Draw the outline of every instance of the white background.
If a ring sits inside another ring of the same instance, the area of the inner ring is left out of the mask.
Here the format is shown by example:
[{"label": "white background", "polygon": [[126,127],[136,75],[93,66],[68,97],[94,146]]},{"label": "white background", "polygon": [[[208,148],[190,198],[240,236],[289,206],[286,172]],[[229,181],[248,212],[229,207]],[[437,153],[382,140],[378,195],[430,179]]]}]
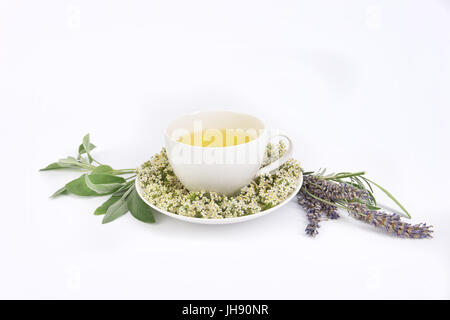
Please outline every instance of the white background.
[{"label": "white background", "polygon": [[[196,1],[0,1],[0,66],[1,146],[0,298],[249,298],[254,299],[305,298],[450,298],[449,138],[450,78],[450,3],[446,1],[395,1],[391,0],[319,1]],[[295,201],[271,215],[242,224],[217,226],[187,224],[158,214],[154,225],[142,224],[128,215],[110,224],[102,226],[100,218],[91,213],[104,199],[85,199],[68,196],[49,201],[48,196],[70,179],[77,177],[77,172],[38,172],[39,168],[62,157],[74,155],[83,135],[90,131],[97,158],[117,168],[137,167],[163,146],[162,130],[171,119],[187,112],[218,108],[245,111],[265,119],[270,126],[288,132],[295,141],[295,156],[308,171],[326,166],[330,171],[367,170],[369,176],[390,189],[411,211],[414,223],[427,222],[437,227],[434,240],[403,240],[378,232],[343,213],[341,220],[324,222],[316,239],[305,236],[306,215]]]}]

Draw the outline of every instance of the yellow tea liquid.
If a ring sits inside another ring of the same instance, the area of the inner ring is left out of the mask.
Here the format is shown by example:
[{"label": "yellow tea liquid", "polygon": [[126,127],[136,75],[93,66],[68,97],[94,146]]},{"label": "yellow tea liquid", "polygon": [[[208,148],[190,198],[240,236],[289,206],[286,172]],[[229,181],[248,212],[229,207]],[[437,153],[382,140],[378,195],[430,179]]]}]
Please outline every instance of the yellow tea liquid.
[{"label": "yellow tea liquid", "polygon": [[235,146],[240,144],[247,143],[257,138],[256,130],[230,129],[203,129],[205,130],[192,132],[183,136],[178,139],[179,142],[190,145],[194,146],[207,147],[220,147]]}]

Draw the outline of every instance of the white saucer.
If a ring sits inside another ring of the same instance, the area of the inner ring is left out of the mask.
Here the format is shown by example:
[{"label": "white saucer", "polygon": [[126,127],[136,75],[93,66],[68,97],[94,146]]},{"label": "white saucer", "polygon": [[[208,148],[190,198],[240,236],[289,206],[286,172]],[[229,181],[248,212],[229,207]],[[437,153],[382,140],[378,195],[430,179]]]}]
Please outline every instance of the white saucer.
[{"label": "white saucer", "polygon": [[139,195],[143,201],[153,209],[170,217],[184,221],[192,223],[205,224],[226,224],[237,223],[252,220],[266,215],[280,208],[289,202],[299,191],[302,185],[303,181],[303,175],[301,174],[298,184],[296,188],[289,197],[282,202],[275,206],[269,209],[262,211],[258,213],[248,215],[240,217],[236,217],[220,219],[213,219],[201,218],[189,217],[176,214],[163,210],[159,208],[152,204],[143,197],[142,192],[137,179],[135,183],[136,189]]}]

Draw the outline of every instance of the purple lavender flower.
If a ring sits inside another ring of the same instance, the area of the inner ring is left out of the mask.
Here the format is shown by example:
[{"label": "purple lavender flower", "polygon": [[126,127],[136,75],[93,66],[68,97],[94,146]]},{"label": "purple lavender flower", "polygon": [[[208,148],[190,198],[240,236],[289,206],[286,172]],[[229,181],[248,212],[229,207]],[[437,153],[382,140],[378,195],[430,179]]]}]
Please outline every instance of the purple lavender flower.
[{"label": "purple lavender flower", "polygon": [[328,204],[322,203],[322,212],[330,219],[338,219],[340,216],[337,211],[337,207]]},{"label": "purple lavender flower", "polygon": [[390,233],[394,234],[398,237],[419,239],[420,238],[430,238],[432,237],[431,233],[433,232],[432,227],[425,224],[418,224],[414,225],[401,221],[399,214],[389,214],[381,211],[369,210],[365,205],[358,203],[352,203],[348,205],[348,209],[351,215],[359,220],[366,222],[375,226],[383,228]]},{"label": "purple lavender flower", "polygon": [[298,203],[303,207],[306,212],[309,223],[305,230],[307,234],[313,237],[318,234],[318,228],[320,228],[319,222],[321,221],[322,217],[321,213],[322,207],[322,203],[319,201],[309,196],[301,191],[298,195]]},{"label": "purple lavender flower", "polygon": [[369,195],[367,191],[359,189],[349,184],[345,183],[337,183],[332,181],[321,179],[315,176],[306,176],[304,180],[305,185],[308,190],[313,194],[323,199],[334,201],[346,200],[348,201],[356,199],[367,200],[369,199]]},{"label": "purple lavender flower", "polygon": [[[339,218],[337,207],[345,208],[356,219],[384,229],[388,232],[404,238],[430,238],[433,231],[431,226],[424,224],[420,224],[412,225],[402,221],[399,215],[394,213],[390,214],[385,212],[370,209],[371,196],[367,190],[360,189],[348,183],[343,183],[340,178],[338,181],[328,180],[320,176],[306,175],[304,178],[304,185],[298,195],[298,203],[305,209],[309,223],[305,230],[307,234],[314,236],[318,234],[319,222],[325,219],[335,219]],[[317,198],[324,200],[320,202]]]}]

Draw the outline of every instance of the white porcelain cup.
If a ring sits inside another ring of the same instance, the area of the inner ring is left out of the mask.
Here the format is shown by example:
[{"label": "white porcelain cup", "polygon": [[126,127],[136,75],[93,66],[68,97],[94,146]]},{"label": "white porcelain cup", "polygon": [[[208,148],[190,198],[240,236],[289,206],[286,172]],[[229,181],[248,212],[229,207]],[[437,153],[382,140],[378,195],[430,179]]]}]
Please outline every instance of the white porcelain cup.
[{"label": "white porcelain cup", "polygon": [[[183,185],[190,191],[213,191],[228,195],[236,193],[243,187],[249,184],[256,176],[268,173],[276,169],[292,157],[293,146],[291,139],[285,135],[278,132],[269,131],[261,120],[248,114],[226,111],[204,111],[183,116],[171,122],[165,132],[165,139],[168,158],[174,172]],[[179,142],[179,138],[193,132],[197,132],[208,129],[227,129],[242,130],[254,134],[254,139],[249,142],[231,146],[219,147],[205,147],[195,146]],[[276,137],[284,137],[289,143],[286,153],[278,160],[260,169],[268,143]]]}]

